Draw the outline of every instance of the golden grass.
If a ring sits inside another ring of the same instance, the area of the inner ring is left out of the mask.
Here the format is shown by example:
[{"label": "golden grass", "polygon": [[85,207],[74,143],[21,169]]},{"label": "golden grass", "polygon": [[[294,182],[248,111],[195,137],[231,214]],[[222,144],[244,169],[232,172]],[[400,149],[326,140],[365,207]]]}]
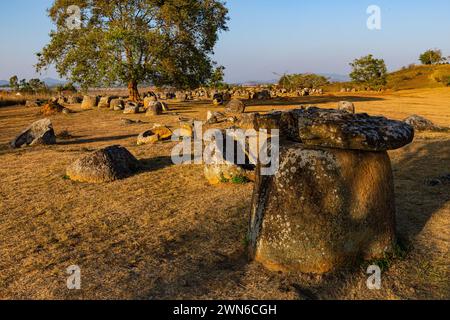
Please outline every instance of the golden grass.
[{"label": "golden grass", "polygon": [[[390,153],[395,173],[399,234],[413,246],[405,259],[396,259],[383,277],[383,290],[367,291],[365,270],[345,271],[329,276],[313,276],[293,273],[284,275],[266,271],[259,264],[247,262],[244,247],[253,185],[226,184],[215,187],[207,184],[201,166],[173,166],[169,157],[173,142],[138,147],[136,136],[159,122],[174,129],[180,116],[205,119],[207,110],[214,108],[206,103],[192,102],[183,104],[171,104],[171,112],[159,117],[129,116],[106,110],[81,111],[78,106],[71,108],[77,113],[51,116],[57,134],[67,129],[71,136],[54,146],[9,151],[6,145],[18,132],[40,117],[37,110],[20,107],[3,107],[0,111],[0,299],[20,298],[45,299],[202,299],[303,299],[309,296],[324,299],[449,299],[450,195],[449,186],[429,187],[426,180],[450,173],[450,133],[419,133],[413,145]],[[288,109],[300,104],[317,104],[324,107],[334,107],[340,99],[355,101],[357,110],[401,119],[413,113],[424,115],[442,126],[450,126],[450,89],[441,89],[408,91],[387,95],[344,94],[279,100],[251,105],[248,111],[269,111],[273,109]],[[107,184],[94,185],[72,182],[64,178],[66,167],[73,161],[87,152],[118,143],[127,148],[144,164],[145,170],[127,179]],[[82,272],[82,291],[69,291],[66,287],[66,267],[80,265]],[[121,118],[141,120],[147,124],[121,125]]]},{"label": "golden grass", "polygon": [[444,82],[439,78],[445,75],[450,76],[450,65],[419,65],[410,68],[406,68],[393,73],[389,74],[388,79],[388,88],[398,90],[428,88],[433,88],[444,87],[448,85],[446,81]]},{"label": "golden grass", "polygon": [[0,107],[19,105],[24,105],[27,100],[34,99],[48,99],[52,96],[49,94],[25,94],[17,95],[13,93],[5,92],[0,91]]},{"label": "golden grass", "polygon": [[[414,65],[388,74],[386,89],[390,91],[408,90],[442,88],[449,86],[448,80],[450,76],[450,65]],[[326,86],[325,90],[329,92],[339,92],[341,88],[356,88],[363,87],[350,82],[343,83],[333,83]]]}]

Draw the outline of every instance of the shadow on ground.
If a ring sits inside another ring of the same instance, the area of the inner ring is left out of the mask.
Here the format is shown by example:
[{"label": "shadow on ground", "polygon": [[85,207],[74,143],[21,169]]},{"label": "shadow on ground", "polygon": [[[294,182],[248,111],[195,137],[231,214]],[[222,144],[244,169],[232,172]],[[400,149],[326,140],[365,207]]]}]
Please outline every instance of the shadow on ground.
[{"label": "shadow on ground", "polygon": [[[224,239],[229,239],[234,236],[233,241],[239,241],[245,234],[250,208],[244,204],[238,209],[241,213],[239,227],[232,223],[209,225],[206,220],[194,226],[187,226],[186,230],[178,233],[173,237],[178,240],[164,242],[159,251],[154,253],[161,259],[169,261],[173,267],[177,269],[175,277],[170,279],[158,279],[152,288],[143,289],[144,295],[135,298],[146,298],[151,297],[159,299],[173,298],[182,296],[191,298],[208,297],[214,292],[220,291],[222,287],[236,286],[236,299],[242,294],[242,281],[250,266],[258,272],[267,273],[263,268],[248,262],[244,245],[234,245],[232,252],[226,252]],[[354,287],[366,277],[364,269],[357,266],[351,270],[341,270],[337,272],[319,277],[321,281],[311,280],[316,278],[302,274],[291,274],[283,275],[274,273],[273,277],[277,280],[281,291],[285,290],[295,292],[298,298],[307,300],[340,298],[347,296],[350,287]],[[448,141],[431,142],[420,147],[418,151],[412,154],[408,154],[394,163],[396,179],[408,179],[408,190],[421,190],[431,188],[424,185],[424,177],[417,173],[429,164],[431,156],[437,152],[445,152],[450,155],[450,146]],[[408,191],[400,188],[396,188],[396,196],[398,200],[397,216],[398,224],[402,225],[414,215],[414,224],[408,227],[401,228],[400,238],[413,240],[422,230],[434,213],[445,205],[450,199],[446,197],[436,197],[432,204],[425,207],[418,207],[413,213],[403,205],[408,197]],[[201,258],[192,256],[191,252],[195,247],[202,252]],[[423,190],[423,196],[430,194],[433,190]],[[394,260],[390,268],[394,268],[399,261]],[[442,164],[436,171],[442,171],[446,169]],[[168,159],[162,159],[162,165],[168,164]],[[206,248],[204,242],[209,244]]]},{"label": "shadow on ground", "polygon": [[276,98],[272,100],[259,101],[255,100],[245,100],[245,102],[248,107],[257,106],[277,106],[300,105],[304,104],[307,105],[314,104],[337,103],[341,101],[359,102],[372,101],[383,101],[383,98],[374,97],[352,96],[342,96],[327,95],[323,96],[312,96],[306,97],[284,98]]},{"label": "shadow on ground", "polygon": [[116,136],[102,137],[86,139],[78,139],[67,141],[60,141],[59,140],[58,145],[71,145],[84,144],[100,142],[107,142],[112,141],[123,140],[135,137],[137,136],[136,134],[132,134],[130,135],[122,135]]},{"label": "shadow on ground", "polygon": [[[393,161],[394,174],[396,186],[395,190],[397,207],[396,213],[397,223],[397,234],[401,250],[407,250],[404,257],[392,257],[390,261],[383,261],[390,264],[387,271],[406,260],[413,259],[412,252],[417,244],[416,238],[422,231],[434,214],[445,206],[450,200],[450,190],[444,191],[447,186],[435,187],[429,186],[425,180],[450,173],[444,163],[438,163],[433,169],[429,170],[436,154],[445,154],[450,155],[450,143],[446,141],[436,141],[427,143],[406,153],[399,159]],[[319,297],[330,299],[347,296],[352,286],[348,284],[352,282],[354,288],[358,282],[367,280],[366,270],[360,267],[352,270],[341,270],[333,274],[325,275],[320,283],[307,287],[310,291]],[[391,285],[395,287],[397,282],[405,281],[405,277],[414,277],[411,270],[407,270],[408,274],[401,274],[401,279],[390,278],[389,272],[384,280],[387,286]],[[440,250],[431,248],[425,248],[429,253],[428,257],[421,256],[421,259],[432,259],[433,254]],[[435,292],[428,292],[416,298],[430,299]],[[413,298],[405,294],[404,298]],[[411,198],[416,202],[411,205]],[[426,200],[426,205],[419,202]],[[405,286],[414,285],[406,282]],[[420,196],[415,194],[419,190]],[[423,252],[423,248],[416,248]],[[402,292],[397,294],[402,297]],[[308,284],[300,284],[304,287]],[[383,298],[381,295],[376,298]],[[417,263],[413,260],[412,264]],[[363,262],[362,266],[367,264]]]},{"label": "shadow on ground", "polygon": [[147,159],[140,159],[141,169],[139,173],[137,174],[142,173],[155,171],[164,169],[165,168],[170,167],[174,165],[172,160],[171,157],[166,156],[162,156],[160,157],[153,158]]}]

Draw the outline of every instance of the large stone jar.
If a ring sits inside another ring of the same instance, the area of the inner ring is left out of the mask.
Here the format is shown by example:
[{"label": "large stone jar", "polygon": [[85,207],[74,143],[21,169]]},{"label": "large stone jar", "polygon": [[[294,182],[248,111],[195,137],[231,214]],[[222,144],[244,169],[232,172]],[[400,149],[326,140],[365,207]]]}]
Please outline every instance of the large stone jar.
[{"label": "large stone jar", "polygon": [[265,115],[256,120],[256,126],[262,128],[267,125],[281,130],[281,142],[279,158],[279,169],[274,176],[262,176],[258,168],[250,224],[249,236],[250,244],[249,249],[251,257],[272,271],[295,271],[320,274],[329,272],[362,260],[379,258],[394,248],[396,231],[394,185],[391,165],[387,150],[398,148],[413,141],[414,130],[406,124],[378,117],[374,118],[367,115],[356,115],[328,110],[310,109]]}]

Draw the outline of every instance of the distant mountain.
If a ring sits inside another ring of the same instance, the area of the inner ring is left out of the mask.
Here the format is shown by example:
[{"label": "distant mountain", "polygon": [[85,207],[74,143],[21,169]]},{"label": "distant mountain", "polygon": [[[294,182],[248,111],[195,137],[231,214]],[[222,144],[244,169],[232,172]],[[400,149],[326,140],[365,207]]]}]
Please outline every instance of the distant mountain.
[{"label": "distant mountain", "polygon": [[[350,81],[350,80],[349,76],[340,74],[328,73],[317,73],[317,75],[320,75],[326,77],[332,82],[346,82]],[[251,86],[255,86],[267,84],[277,84],[279,80],[277,79],[274,79],[270,80],[255,80],[238,83],[238,85]]]},{"label": "distant mountain", "polygon": [[52,87],[59,85],[63,85],[63,84],[67,83],[67,81],[51,78],[48,77],[41,80],[47,85],[47,86]]},{"label": "distant mountain", "polygon": [[0,80],[0,86],[8,86],[9,85],[9,81],[4,80]]},{"label": "distant mountain", "polygon": [[333,82],[346,82],[350,81],[350,77],[348,75],[336,74],[319,73],[318,75],[320,75],[329,78],[330,81]]},{"label": "distant mountain", "polygon": [[255,80],[238,83],[237,84],[237,85],[250,86],[256,86],[261,85],[274,84],[278,83],[278,80],[274,79],[275,80]]}]

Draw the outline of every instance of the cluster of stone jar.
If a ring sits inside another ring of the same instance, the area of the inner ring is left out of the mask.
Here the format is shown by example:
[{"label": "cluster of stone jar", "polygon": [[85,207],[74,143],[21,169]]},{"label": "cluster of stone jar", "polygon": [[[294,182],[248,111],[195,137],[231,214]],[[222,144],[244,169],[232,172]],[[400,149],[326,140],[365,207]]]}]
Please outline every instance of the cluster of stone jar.
[{"label": "cluster of stone jar", "polygon": [[372,117],[366,114],[354,114],[340,111],[311,108],[256,116],[255,129],[280,129],[279,171],[273,176],[262,176],[259,163],[256,173],[256,184],[254,192],[249,234],[248,235],[250,256],[271,270],[280,271],[297,271],[320,274],[330,272],[363,260],[368,260],[382,257],[394,247],[396,239],[396,220],[393,173],[387,151],[400,148],[412,142],[415,129],[403,122],[390,120],[383,117]]}]

